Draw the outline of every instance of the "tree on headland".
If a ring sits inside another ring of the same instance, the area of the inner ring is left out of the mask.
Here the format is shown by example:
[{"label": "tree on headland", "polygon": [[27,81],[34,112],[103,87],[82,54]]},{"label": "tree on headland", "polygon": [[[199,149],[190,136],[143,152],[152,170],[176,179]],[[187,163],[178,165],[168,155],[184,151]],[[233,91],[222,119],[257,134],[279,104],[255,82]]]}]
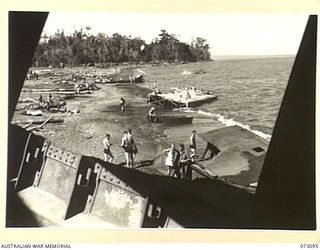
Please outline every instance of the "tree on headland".
[{"label": "tree on headland", "polygon": [[66,36],[63,30],[58,30],[54,35],[50,36],[45,35],[38,45],[34,55],[33,64],[36,66],[58,66],[62,63],[71,66],[85,65],[99,63],[136,63],[141,62],[145,63],[154,62],[168,62],[172,63],[204,61],[210,60],[210,48],[205,39],[198,37],[192,41],[191,45],[180,41],[175,34],[169,34],[165,29],[161,30],[157,37],[149,44],[139,37],[126,36],[116,33],[109,36],[103,33],[99,33],[95,35],[90,34],[91,27],[88,26],[84,29],[76,30],[71,34]]},{"label": "tree on headland", "polygon": [[207,42],[206,39],[205,39],[198,37],[191,43],[191,46],[192,50],[195,55],[197,61],[206,60],[210,60],[211,54],[210,56],[209,48],[210,48],[208,44],[205,42]]}]

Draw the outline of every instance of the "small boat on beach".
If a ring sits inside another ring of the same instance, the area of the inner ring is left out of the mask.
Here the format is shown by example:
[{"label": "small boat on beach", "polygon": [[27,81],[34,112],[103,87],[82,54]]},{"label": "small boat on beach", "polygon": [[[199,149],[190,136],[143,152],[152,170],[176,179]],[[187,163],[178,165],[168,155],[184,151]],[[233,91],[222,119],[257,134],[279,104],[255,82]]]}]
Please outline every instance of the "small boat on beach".
[{"label": "small boat on beach", "polygon": [[144,81],[144,79],[143,74],[138,74],[140,75],[133,76],[128,79],[113,79],[112,77],[106,78],[97,78],[93,81],[96,83],[101,84],[116,84],[133,83],[143,83]]},{"label": "small boat on beach", "polygon": [[148,115],[148,120],[155,123],[173,124],[188,124],[192,123],[193,119],[193,117],[192,116],[178,115],[158,115],[154,118],[156,119],[151,120]]}]

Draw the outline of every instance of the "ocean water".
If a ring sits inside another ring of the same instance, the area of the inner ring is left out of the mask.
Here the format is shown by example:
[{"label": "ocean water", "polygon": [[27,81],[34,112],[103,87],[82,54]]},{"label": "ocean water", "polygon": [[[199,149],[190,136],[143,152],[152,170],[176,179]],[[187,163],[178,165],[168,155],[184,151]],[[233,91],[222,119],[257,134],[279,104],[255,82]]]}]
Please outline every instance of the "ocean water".
[{"label": "ocean water", "polygon": [[[249,59],[221,60],[181,65],[165,65],[159,68],[150,66],[143,69],[147,81],[156,82],[161,90],[166,91],[173,87],[184,86],[195,86],[200,89],[210,90],[216,95],[218,95],[218,100],[201,106],[194,110],[189,110],[184,112],[192,112],[213,119],[202,121],[195,119],[192,127],[197,127],[197,123],[200,123],[198,127],[203,131],[218,127],[235,125],[236,124],[252,131],[260,136],[270,140],[275,123],[294,61],[294,56],[289,57],[257,58]],[[168,130],[167,134],[173,136],[182,130],[173,128]],[[191,130],[187,125],[184,129]],[[205,73],[195,74],[197,72],[203,72]]]}]

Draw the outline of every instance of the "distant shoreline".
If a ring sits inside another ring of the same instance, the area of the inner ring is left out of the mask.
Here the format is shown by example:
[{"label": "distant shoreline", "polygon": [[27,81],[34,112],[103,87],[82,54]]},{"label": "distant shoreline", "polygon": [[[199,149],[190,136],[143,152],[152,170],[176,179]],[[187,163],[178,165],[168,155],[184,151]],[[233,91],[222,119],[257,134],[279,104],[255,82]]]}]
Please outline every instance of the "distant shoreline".
[{"label": "distant shoreline", "polygon": [[34,69],[34,70],[38,69],[57,68],[88,68],[93,67],[109,69],[114,68],[120,67],[121,68],[142,68],[148,66],[152,66],[175,65],[179,65],[188,64],[203,63],[216,61],[235,60],[259,59],[284,58],[293,58],[296,56],[293,54],[290,54],[286,55],[218,55],[213,58],[213,59],[205,61],[191,62],[143,62],[133,63],[129,62],[117,63],[102,63],[107,65],[104,66],[100,63],[95,64],[91,65],[79,65],[73,66],[67,65],[63,65],[63,67],[54,67],[50,66],[46,67],[42,66],[37,67],[35,66],[31,66],[30,69]]},{"label": "distant shoreline", "polygon": [[267,58],[282,58],[295,57],[295,54],[287,54],[283,55],[220,55],[212,56],[214,61],[223,60],[231,60],[246,59],[250,59]]}]

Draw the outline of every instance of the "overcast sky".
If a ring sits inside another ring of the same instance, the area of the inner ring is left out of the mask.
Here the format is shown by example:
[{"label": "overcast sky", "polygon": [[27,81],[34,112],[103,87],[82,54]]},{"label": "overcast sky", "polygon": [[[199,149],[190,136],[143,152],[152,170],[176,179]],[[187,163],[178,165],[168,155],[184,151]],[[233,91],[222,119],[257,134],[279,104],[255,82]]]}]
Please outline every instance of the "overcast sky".
[{"label": "overcast sky", "polygon": [[147,42],[149,42],[159,34],[161,29],[165,29],[171,34],[177,34],[180,41],[190,43],[192,38],[201,37],[205,38],[209,44],[213,55],[273,55],[296,54],[307,22],[308,15],[302,14],[187,14],[183,13],[179,14],[153,13],[104,13],[82,12],[50,12],[49,16],[45,25],[44,31],[48,35],[55,33],[56,30],[62,29],[67,33],[71,33],[76,29],[85,28],[87,25],[91,27],[90,33],[93,34],[100,32],[110,35],[117,32],[123,35],[139,36]]}]

